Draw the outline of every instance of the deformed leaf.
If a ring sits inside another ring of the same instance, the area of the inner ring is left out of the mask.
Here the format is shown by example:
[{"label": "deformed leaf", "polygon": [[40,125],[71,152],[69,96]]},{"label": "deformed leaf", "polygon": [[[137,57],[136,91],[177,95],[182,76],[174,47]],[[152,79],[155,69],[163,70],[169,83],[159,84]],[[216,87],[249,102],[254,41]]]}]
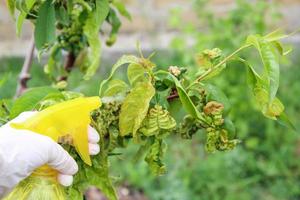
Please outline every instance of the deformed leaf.
[{"label": "deformed leaf", "polygon": [[226,113],[230,112],[231,104],[229,100],[225,94],[217,87],[213,85],[209,84],[204,84],[203,87],[207,92],[207,98],[209,101],[213,100],[223,104],[225,110],[223,111]]},{"label": "deformed leaf", "polygon": [[254,89],[254,94],[257,104],[258,102],[259,107],[263,114],[267,117],[275,120],[281,115],[284,110],[284,107],[280,100],[277,98],[273,99],[271,103],[269,103],[268,93],[265,89],[257,87],[257,88]]},{"label": "deformed leaf", "polygon": [[164,132],[173,128],[176,126],[176,122],[174,118],[171,117],[168,111],[163,109],[161,106],[157,105],[155,105],[155,107],[150,109],[150,110],[146,118],[144,119],[142,129],[141,127],[139,131],[141,132],[145,135],[148,136],[157,135],[162,131]]},{"label": "deformed leaf", "polygon": [[162,159],[166,151],[167,146],[165,142],[161,139],[158,139],[156,137],[148,152],[145,159],[149,166],[151,171],[156,175],[161,175],[166,173],[166,167],[162,161]]},{"label": "deformed leaf", "polygon": [[134,137],[136,137],[136,132],[140,127],[142,122],[146,116],[148,111],[150,101],[154,95],[155,94],[155,90],[151,83],[144,82],[146,83],[141,83],[136,86],[132,90],[125,99],[122,105],[119,120],[120,135],[125,136],[130,134]]}]

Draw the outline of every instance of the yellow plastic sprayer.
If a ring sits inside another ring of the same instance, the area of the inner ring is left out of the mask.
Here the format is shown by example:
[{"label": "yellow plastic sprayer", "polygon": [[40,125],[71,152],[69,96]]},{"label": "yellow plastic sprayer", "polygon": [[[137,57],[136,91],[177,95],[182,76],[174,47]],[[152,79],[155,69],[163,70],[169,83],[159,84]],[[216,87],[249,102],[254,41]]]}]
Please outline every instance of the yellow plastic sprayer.
[{"label": "yellow plastic sprayer", "polygon": [[[80,97],[75,99],[56,104],[56,105],[49,107],[23,122],[11,124],[12,128],[30,130],[40,134],[45,135],[51,138],[55,141],[58,142],[60,138],[67,136],[72,138],[72,144],[82,159],[86,164],[91,165],[91,160],[88,147],[88,126],[91,122],[90,113],[101,106],[101,102],[99,97]],[[36,170],[31,176],[27,178],[18,185],[4,200],[64,200],[66,199],[63,188],[59,184],[57,181],[57,172],[48,166],[43,166]]]}]

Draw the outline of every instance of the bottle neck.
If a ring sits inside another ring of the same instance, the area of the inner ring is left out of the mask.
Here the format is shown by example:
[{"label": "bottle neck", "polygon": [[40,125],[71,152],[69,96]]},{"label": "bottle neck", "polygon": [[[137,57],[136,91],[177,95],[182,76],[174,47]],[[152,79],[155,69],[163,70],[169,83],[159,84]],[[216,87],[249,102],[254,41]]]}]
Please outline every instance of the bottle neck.
[{"label": "bottle neck", "polygon": [[51,166],[45,165],[42,166],[35,170],[32,174],[32,176],[37,176],[50,177],[48,178],[52,177],[56,179],[58,172],[50,167]]}]

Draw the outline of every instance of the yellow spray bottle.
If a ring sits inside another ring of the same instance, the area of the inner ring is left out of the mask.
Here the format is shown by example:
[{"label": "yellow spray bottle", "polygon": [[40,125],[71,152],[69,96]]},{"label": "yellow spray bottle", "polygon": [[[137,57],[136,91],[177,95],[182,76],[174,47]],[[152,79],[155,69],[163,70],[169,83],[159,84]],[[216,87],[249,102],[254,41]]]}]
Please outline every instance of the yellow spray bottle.
[{"label": "yellow spray bottle", "polygon": [[[90,118],[90,113],[101,106],[101,102],[99,97],[80,97],[75,99],[56,104],[56,105],[49,107],[23,122],[11,124],[12,127],[18,129],[26,129],[49,137],[58,142],[61,137],[67,136],[72,138],[73,145],[82,159],[86,164],[91,165],[91,160],[88,148],[88,137],[87,128],[91,121]],[[63,188],[57,181],[57,172],[53,169],[46,165],[33,172],[31,176],[27,178],[18,185],[4,200],[65,200],[66,198]]]}]

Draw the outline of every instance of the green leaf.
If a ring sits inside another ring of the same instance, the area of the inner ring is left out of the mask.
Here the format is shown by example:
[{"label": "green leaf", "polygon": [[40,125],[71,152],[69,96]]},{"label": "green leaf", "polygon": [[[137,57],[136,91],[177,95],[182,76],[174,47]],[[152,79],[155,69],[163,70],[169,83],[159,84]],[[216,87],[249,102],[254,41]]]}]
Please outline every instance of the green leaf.
[{"label": "green leaf", "polygon": [[104,95],[102,94],[102,90],[105,85],[111,79],[118,68],[125,64],[132,63],[137,63],[135,64],[139,63],[139,58],[135,57],[137,56],[127,55],[123,55],[113,66],[110,74],[108,78],[102,81],[100,85],[99,94],[100,96]]},{"label": "green leaf", "polygon": [[22,12],[22,14],[21,12],[17,18],[16,29],[16,33],[18,37],[20,36],[22,27],[26,16],[26,13]]},{"label": "green leaf", "polygon": [[108,14],[109,10],[109,4],[108,0],[96,0],[96,8],[91,12],[90,12],[83,28],[84,33],[86,37],[90,47],[90,51],[88,55],[89,65],[89,66],[84,77],[85,81],[91,78],[95,73],[99,66],[99,64],[101,56],[101,42],[99,38],[99,31],[101,26]]},{"label": "green leaf", "polygon": [[20,113],[25,111],[29,111],[33,110],[40,101],[51,93],[56,93],[59,91],[58,90],[51,87],[36,87],[38,88],[34,88],[30,89],[27,91],[15,101],[11,110],[10,117],[12,119],[19,115]]},{"label": "green leaf", "polygon": [[203,120],[203,118],[200,113],[197,109],[192,101],[181,84],[176,77],[170,74],[168,75],[171,76],[175,84],[179,97],[183,107],[191,116],[200,120]]},{"label": "green leaf", "polygon": [[272,48],[272,43],[269,43],[265,40],[259,36],[255,35],[252,35],[247,38],[247,43],[253,45],[258,51],[260,55],[265,69],[265,73],[267,74],[268,84],[269,103],[271,103],[276,96],[277,91],[279,86],[279,73],[280,75],[278,59]]},{"label": "green leaf", "polygon": [[118,79],[113,79],[115,80],[111,80],[108,84],[108,85],[107,89],[104,92],[104,96],[113,96],[120,93],[125,92],[128,90],[129,86],[123,81]]},{"label": "green leaf", "polygon": [[116,13],[113,9],[110,9],[110,10],[107,20],[110,25],[111,23],[111,27],[112,27],[110,32],[109,37],[106,42],[106,43],[108,46],[112,46],[115,42],[117,38],[117,34],[121,26],[121,22]]},{"label": "green leaf", "polygon": [[64,25],[68,25],[70,22],[70,20],[67,9],[65,7],[61,6],[59,8],[55,10],[56,12],[56,18],[58,22]]},{"label": "green leaf", "polygon": [[146,83],[141,83],[134,87],[127,97],[125,99],[122,105],[119,120],[120,135],[123,136],[130,135],[128,134],[132,133],[133,137],[136,138],[136,132],[140,127],[142,122],[146,116],[148,111],[150,101],[154,95],[155,94],[155,90],[153,86],[149,83],[145,82]]},{"label": "green leaf", "polygon": [[114,0],[112,3],[117,9],[120,14],[130,20],[131,20],[131,16],[129,12],[127,10],[124,3],[122,1],[118,0]]},{"label": "green leaf", "polygon": [[16,28],[17,36],[21,36],[20,35],[21,32],[22,26],[27,15],[30,10],[33,6],[35,4],[36,0],[18,1],[20,0],[16,1],[15,0],[15,5],[20,11],[20,13],[17,19]]},{"label": "green leaf", "polygon": [[213,85],[209,84],[204,84],[203,87],[207,92],[208,93],[207,98],[209,101],[213,100],[223,104],[224,108],[224,112],[227,113],[229,112],[231,108],[231,104],[226,95],[217,87]]},{"label": "green leaf", "polygon": [[285,112],[282,112],[281,114],[277,119],[278,122],[284,126],[292,130],[297,131],[296,127],[294,125],[290,120]]},{"label": "green leaf", "polygon": [[133,63],[128,66],[127,75],[129,81],[132,86],[135,86],[137,83],[142,82],[149,82],[150,78],[149,71],[150,70],[145,68],[140,64]]},{"label": "green leaf", "polygon": [[9,10],[11,16],[14,17],[15,12],[16,0],[6,0],[7,4],[7,6]]},{"label": "green leaf", "polygon": [[290,35],[284,34],[282,29],[278,29],[268,34],[263,37],[266,41],[271,42],[280,40],[288,37]]},{"label": "green leaf", "polygon": [[54,42],[56,38],[55,33],[56,28],[55,25],[55,12],[54,5],[51,0],[46,0],[41,6],[38,12],[38,16],[36,22],[34,34],[35,41],[35,45],[40,52],[43,48],[48,47]]}]

